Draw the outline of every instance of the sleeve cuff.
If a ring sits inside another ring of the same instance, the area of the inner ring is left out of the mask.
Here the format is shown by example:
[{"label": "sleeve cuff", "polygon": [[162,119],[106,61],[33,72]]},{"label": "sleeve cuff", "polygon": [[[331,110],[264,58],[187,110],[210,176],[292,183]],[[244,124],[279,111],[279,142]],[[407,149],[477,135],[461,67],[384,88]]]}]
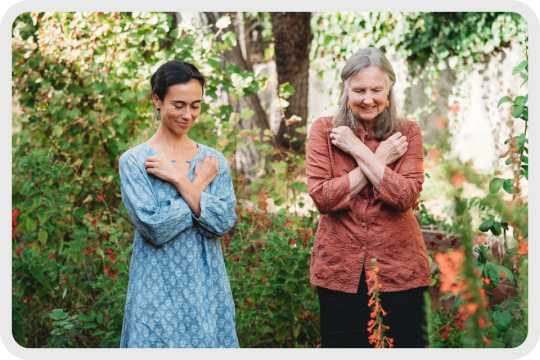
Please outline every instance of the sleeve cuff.
[{"label": "sleeve cuff", "polygon": [[350,178],[349,174],[336,178],[334,183],[329,192],[328,200],[331,205],[331,211],[338,211],[351,210],[355,201],[350,199]]}]

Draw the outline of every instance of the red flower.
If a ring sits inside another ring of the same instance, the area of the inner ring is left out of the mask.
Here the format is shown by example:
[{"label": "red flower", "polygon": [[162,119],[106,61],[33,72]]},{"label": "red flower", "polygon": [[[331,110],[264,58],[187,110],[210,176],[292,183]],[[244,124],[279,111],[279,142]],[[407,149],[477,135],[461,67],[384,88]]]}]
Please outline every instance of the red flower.
[{"label": "red flower", "polygon": [[101,189],[103,190],[94,191],[99,194],[97,196],[99,202],[102,202],[107,195],[103,195],[103,191],[105,190]]},{"label": "red flower", "polygon": [[113,251],[109,248],[108,247],[107,252],[109,255],[109,259],[112,261],[117,261],[117,260]]},{"label": "red flower", "polygon": [[16,253],[18,258],[21,259],[21,256],[20,255],[22,251],[25,247],[24,245],[19,248],[20,249],[14,250],[14,253]]},{"label": "red flower", "polygon": [[51,259],[52,259],[57,255],[54,253],[50,253],[52,254],[49,254],[48,258]]},{"label": "red flower", "polygon": [[98,216],[94,217],[91,221],[91,222],[94,227],[98,225],[97,224],[98,220],[102,217],[101,216]]},{"label": "red flower", "polygon": [[14,209],[12,212],[12,237],[14,240],[15,236],[15,234],[20,230],[16,230],[15,227],[19,226],[16,220],[19,213],[19,211],[18,209]]},{"label": "red flower", "polygon": [[87,248],[83,250],[85,254],[85,256],[87,256],[94,251],[95,251],[95,248],[89,248],[95,243],[93,242],[89,244],[87,244]]}]

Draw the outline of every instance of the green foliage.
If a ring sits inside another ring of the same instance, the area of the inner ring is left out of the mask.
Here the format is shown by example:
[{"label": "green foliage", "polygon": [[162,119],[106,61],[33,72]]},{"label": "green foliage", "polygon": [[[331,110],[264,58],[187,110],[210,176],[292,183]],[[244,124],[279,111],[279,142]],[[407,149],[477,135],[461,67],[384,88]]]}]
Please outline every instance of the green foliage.
[{"label": "green foliage", "polygon": [[269,214],[266,209],[267,194],[259,193],[256,198],[257,206],[254,210],[244,210],[239,213],[239,220],[234,232],[225,238],[225,258],[237,311],[237,329],[240,342],[245,347],[313,347],[318,344],[320,335],[319,328],[319,306],[313,286],[309,284],[309,270],[314,228],[312,217],[287,216],[284,209],[276,215]]},{"label": "green foliage", "polygon": [[472,12],[421,12],[399,13],[378,12],[360,13],[326,13],[315,13],[312,17],[312,29],[314,36],[312,51],[312,66],[327,85],[326,90],[331,93],[333,89],[339,89],[339,73],[345,62],[354,52],[369,46],[380,48],[391,59],[405,60],[409,67],[410,80],[414,84],[421,78],[427,78],[431,89],[442,70],[449,68],[459,72],[468,72],[473,64],[484,60],[486,56],[507,46],[513,38],[522,41],[527,40],[527,23],[518,13]]}]

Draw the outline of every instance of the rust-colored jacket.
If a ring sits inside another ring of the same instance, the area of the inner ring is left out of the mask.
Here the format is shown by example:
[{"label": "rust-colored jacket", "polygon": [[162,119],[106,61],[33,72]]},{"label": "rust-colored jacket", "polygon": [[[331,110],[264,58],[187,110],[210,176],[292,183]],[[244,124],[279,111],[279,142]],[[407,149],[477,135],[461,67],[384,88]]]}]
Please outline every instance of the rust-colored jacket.
[{"label": "rust-colored jacket", "polygon": [[[356,294],[363,266],[368,270],[372,268],[371,259],[376,257],[379,270],[380,292],[402,291],[431,284],[428,255],[419,225],[411,209],[417,198],[424,180],[422,135],[419,126],[411,120],[405,120],[399,132],[407,137],[408,149],[401,158],[386,167],[379,192],[370,183],[351,201],[349,173],[358,166],[353,157],[330,143],[329,135],[333,127],[331,117],[324,117],[316,120],[310,129],[307,153],[307,175],[308,191],[320,213],[320,220],[311,258],[310,280],[312,284],[333,290]],[[365,134],[363,127],[359,132],[359,137],[374,153],[381,141],[374,139],[370,133]],[[367,284],[371,290],[373,284]]]}]

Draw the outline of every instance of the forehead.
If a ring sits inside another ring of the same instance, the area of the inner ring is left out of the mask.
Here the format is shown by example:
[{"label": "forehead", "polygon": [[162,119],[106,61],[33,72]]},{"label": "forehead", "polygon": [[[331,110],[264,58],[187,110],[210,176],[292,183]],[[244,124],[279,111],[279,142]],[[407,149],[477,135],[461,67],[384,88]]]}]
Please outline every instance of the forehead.
[{"label": "forehead", "polygon": [[165,98],[170,98],[170,100],[200,100],[202,97],[202,87],[199,81],[193,79],[186,83],[181,83],[169,86],[165,95]]},{"label": "forehead", "polygon": [[350,78],[349,83],[349,87],[355,86],[360,87],[385,87],[386,89],[387,84],[386,75],[382,70],[375,66],[371,66],[364,69],[354,76]]}]

